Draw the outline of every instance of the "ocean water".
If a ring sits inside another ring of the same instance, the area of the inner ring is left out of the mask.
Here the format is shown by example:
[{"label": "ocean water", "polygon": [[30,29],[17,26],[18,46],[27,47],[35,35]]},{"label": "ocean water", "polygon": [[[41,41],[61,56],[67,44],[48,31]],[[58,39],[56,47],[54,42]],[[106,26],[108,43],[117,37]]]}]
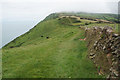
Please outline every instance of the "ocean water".
[{"label": "ocean water", "polygon": [[33,28],[38,22],[39,21],[34,21],[30,20],[32,21],[2,21],[2,45],[0,45],[0,48],[13,40],[19,36],[27,32],[28,30],[29,32],[29,29]]}]

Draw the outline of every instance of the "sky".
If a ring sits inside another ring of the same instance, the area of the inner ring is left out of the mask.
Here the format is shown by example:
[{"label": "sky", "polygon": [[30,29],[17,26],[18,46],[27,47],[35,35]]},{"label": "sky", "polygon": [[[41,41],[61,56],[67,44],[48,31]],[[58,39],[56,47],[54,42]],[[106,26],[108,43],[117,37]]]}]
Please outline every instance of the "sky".
[{"label": "sky", "polygon": [[[3,43],[5,44],[9,42],[18,36],[24,33],[34,26],[36,24],[42,20],[47,16],[52,13],[57,12],[82,12],[99,13],[116,13],[116,15],[118,10],[117,6],[118,6],[117,4],[119,0],[0,0],[0,21],[1,25],[0,30],[0,35],[4,36],[3,39]],[[0,41],[1,41],[1,37],[0,36]],[[1,32],[2,29],[2,34]],[[0,43],[1,45],[1,42]]]},{"label": "sky", "polygon": [[[2,7],[2,15],[4,20],[11,20],[11,18],[19,19],[19,20],[24,18],[26,20],[34,19],[36,20],[43,19],[48,15],[51,13],[55,12],[68,11],[77,11],[88,12],[107,13],[117,13],[117,9],[116,4],[115,4],[112,2],[117,2],[120,0],[3,0],[1,1]],[[112,3],[110,3],[111,1]]]}]

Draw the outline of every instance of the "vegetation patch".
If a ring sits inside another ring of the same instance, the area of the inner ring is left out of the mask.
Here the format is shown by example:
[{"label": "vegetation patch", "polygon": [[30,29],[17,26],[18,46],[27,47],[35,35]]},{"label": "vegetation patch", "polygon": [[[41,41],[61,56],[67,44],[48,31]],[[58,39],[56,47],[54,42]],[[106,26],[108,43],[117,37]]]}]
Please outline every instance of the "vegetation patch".
[{"label": "vegetation patch", "polygon": [[[11,42],[6,45],[2,48],[3,52],[2,58],[3,64],[2,63],[3,69],[3,75],[2,73],[3,78],[104,78],[105,76],[98,75],[97,70],[101,71],[101,69],[95,67],[94,63],[88,58],[88,53],[89,49],[87,46],[88,43],[84,40],[79,40],[82,39],[86,39],[85,33],[85,28],[90,28],[94,26],[104,26],[109,25],[114,28],[114,24],[112,22],[111,24],[102,22],[98,24],[96,19],[108,20],[109,21],[115,22],[116,16],[117,15],[109,15],[97,14],[77,13],[53,13],[45,18],[45,20],[44,20],[39,23],[33,28],[26,33],[20,36]],[[95,35],[94,37],[88,38],[87,39],[96,39]],[[102,65],[101,61],[100,64]]]}]

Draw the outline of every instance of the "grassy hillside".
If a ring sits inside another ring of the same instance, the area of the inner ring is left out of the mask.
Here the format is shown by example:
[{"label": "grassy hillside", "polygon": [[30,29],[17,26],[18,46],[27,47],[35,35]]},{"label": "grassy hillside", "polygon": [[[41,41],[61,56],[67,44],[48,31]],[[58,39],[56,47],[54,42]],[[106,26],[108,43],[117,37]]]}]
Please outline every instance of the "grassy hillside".
[{"label": "grassy hillside", "polygon": [[[87,57],[87,49],[86,44],[88,44],[84,41],[80,41],[79,39],[85,39],[83,27],[85,26],[89,26],[89,27],[99,24],[91,20],[81,19],[79,20],[68,17],[69,18],[58,18],[59,14],[58,16],[56,13],[57,17],[53,17],[53,15],[48,17],[43,21],[36,25],[35,27],[25,34],[20,36],[5,46],[3,48],[3,53],[2,57],[3,65],[2,63],[3,69],[3,78],[96,78],[105,77],[103,76],[99,76],[97,72],[97,70],[94,65]],[[99,23],[102,25],[109,25],[106,23]],[[113,26],[115,24],[110,24],[110,26]],[[90,23],[91,24],[86,24],[86,23]],[[81,29],[80,27],[81,25]]]},{"label": "grassy hillside", "polygon": [[60,15],[62,15],[67,16],[65,15],[69,16],[68,15],[72,16],[76,16],[84,18],[88,18],[97,19],[95,18],[99,19],[102,19],[110,21],[117,23],[120,23],[120,21],[118,21],[118,15],[116,14],[111,14],[105,13],[107,14],[103,13],[88,13],[82,12],[72,13],[74,12],[68,13],[65,12],[61,13],[54,13],[47,17],[46,18],[45,20],[52,19],[53,19],[59,16]]}]

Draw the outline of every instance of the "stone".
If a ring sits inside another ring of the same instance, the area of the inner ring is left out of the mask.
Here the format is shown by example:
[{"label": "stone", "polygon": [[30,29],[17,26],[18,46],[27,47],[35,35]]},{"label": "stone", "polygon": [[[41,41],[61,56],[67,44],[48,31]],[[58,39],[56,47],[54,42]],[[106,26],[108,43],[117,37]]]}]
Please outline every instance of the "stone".
[{"label": "stone", "polygon": [[111,42],[110,44],[109,42],[109,46],[112,46]]},{"label": "stone", "polygon": [[112,62],[112,65],[117,65],[119,63],[117,62]]},{"label": "stone", "polygon": [[98,48],[99,47],[95,47],[96,51]]},{"label": "stone", "polygon": [[115,76],[119,76],[119,72],[111,67],[110,69],[111,73],[115,75]]},{"label": "stone", "polygon": [[118,77],[119,76],[119,72],[115,70],[113,72],[115,75],[116,76]]},{"label": "stone", "polygon": [[94,56],[89,56],[90,59],[94,59],[96,55],[92,55]]},{"label": "stone", "polygon": [[113,70],[112,66],[109,70],[112,72]]},{"label": "stone", "polygon": [[119,34],[114,34],[114,36],[119,36]]},{"label": "stone", "polygon": [[117,53],[117,58],[119,58],[120,56],[120,52],[118,55]]},{"label": "stone", "polygon": [[[106,55],[105,58],[106,56],[106,60],[109,64],[110,67],[111,65],[111,67],[108,72],[110,72],[108,75],[108,77],[109,79],[113,77],[115,78],[119,76],[119,66],[118,66],[120,63],[120,62],[117,61],[120,60],[120,35],[118,34],[116,34],[114,33],[112,28],[110,27],[92,27],[94,28],[89,28],[89,31],[87,28],[87,32],[86,35],[88,38],[87,37],[88,41],[88,47],[90,47],[89,58],[92,59],[93,63],[94,61],[94,64],[97,64],[97,60],[96,63],[95,60],[99,57],[98,54],[100,55],[104,54],[102,55]],[[91,37],[94,36],[96,39],[93,40]],[[103,69],[103,70],[107,71],[104,69]],[[102,68],[102,65],[101,66]]]},{"label": "stone", "polygon": [[94,64],[96,64],[96,61],[93,61]]},{"label": "stone", "polygon": [[110,75],[108,75],[107,78],[108,80],[110,77]]},{"label": "stone", "polygon": [[115,58],[112,58],[112,61],[115,61]]},{"label": "stone", "polygon": [[99,41],[95,41],[95,44],[99,43],[97,42]]},{"label": "stone", "polygon": [[113,34],[112,37],[116,37],[115,38],[119,36],[118,34]]},{"label": "stone", "polygon": [[117,50],[113,51],[115,52],[112,52],[113,55],[117,55]]},{"label": "stone", "polygon": [[97,46],[100,46],[99,42]]},{"label": "stone", "polygon": [[114,49],[114,46],[111,46],[111,49]]},{"label": "stone", "polygon": [[102,34],[102,32],[99,32],[99,34]]},{"label": "stone", "polygon": [[103,50],[107,49],[105,48],[107,47],[103,46]]},{"label": "stone", "polygon": [[106,31],[110,33],[114,31],[110,29],[108,29],[108,30]]},{"label": "stone", "polygon": [[90,57],[91,56],[95,55],[95,53],[90,53]]},{"label": "stone", "polygon": [[90,51],[92,52],[94,50],[91,49]]}]

